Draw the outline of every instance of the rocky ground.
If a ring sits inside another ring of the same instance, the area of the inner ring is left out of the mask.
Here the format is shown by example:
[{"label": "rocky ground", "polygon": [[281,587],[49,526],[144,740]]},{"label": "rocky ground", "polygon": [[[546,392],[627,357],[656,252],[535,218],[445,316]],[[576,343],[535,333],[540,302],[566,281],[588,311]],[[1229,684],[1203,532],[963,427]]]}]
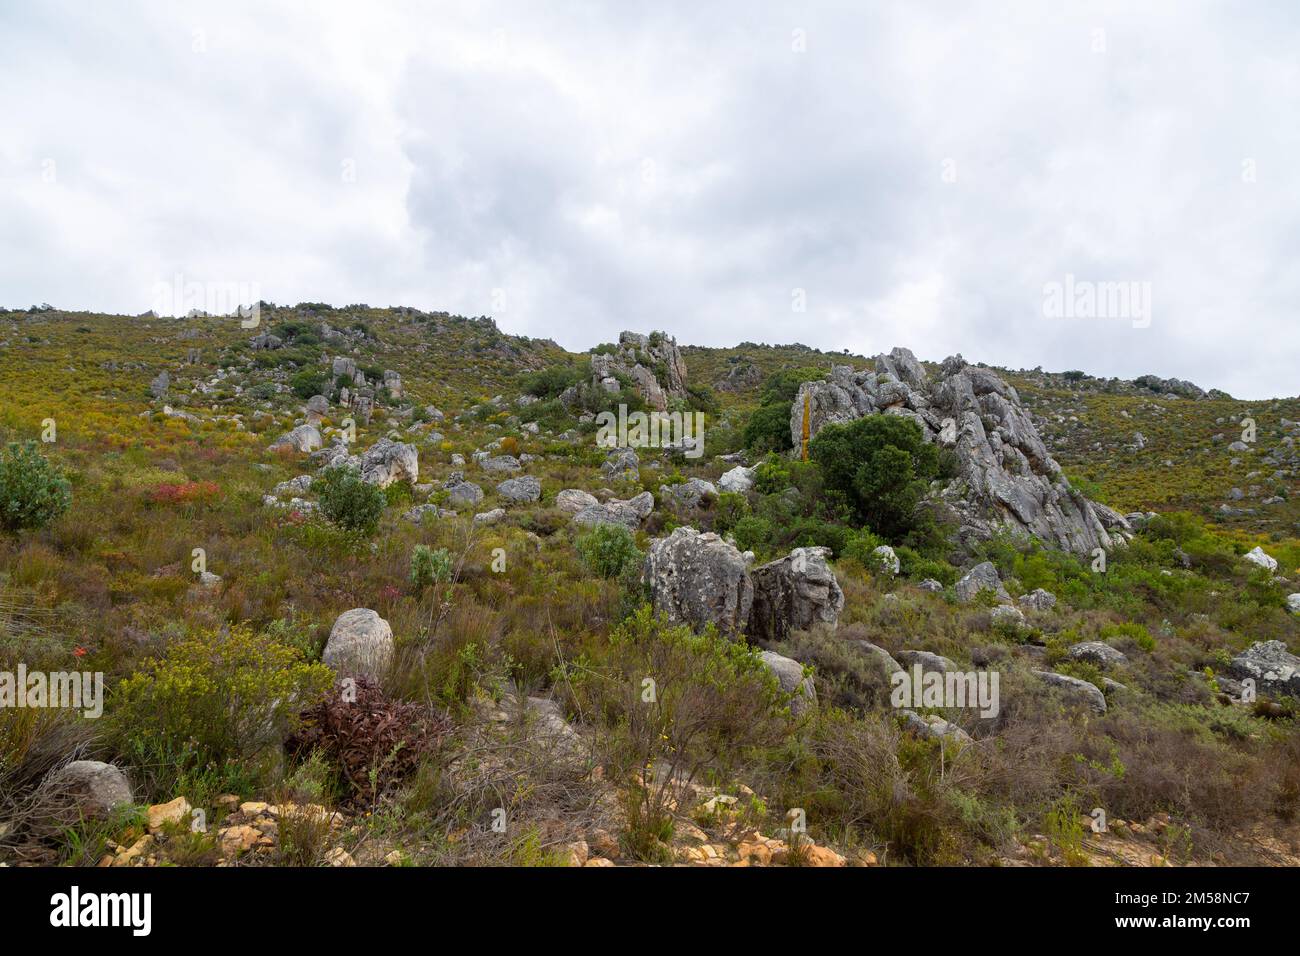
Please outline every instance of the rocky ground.
[{"label": "rocky ground", "polygon": [[[729,351],[684,348],[664,333],[628,333],[584,356],[500,333],[490,321],[415,311],[267,306],[257,331],[220,318],[101,317],[45,312],[0,315],[3,360],[21,373],[0,382],[0,425],[12,440],[58,431],[43,447],[71,476],[73,509],[48,527],[3,538],[0,663],[105,671],[110,690],[104,722],[1,716],[0,862],[105,865],[383,865],[481,863],[608,865],[1171,864],[1294,861],[1300,676],[1300,544],[1294,537],[1299,401],[1244,403],[1176,380],[1102,381],[1079,374],[994,370],[953,357],[932,365],[899,348],[870,359],[748,344]],[[924,499],[952,528],[943,542],[883,537],[834,511],[817,469],[747,444],[746,424],[771,404],[793,447],[829,425],[881,414],[911,420],[950,459]],[[996,713],[926,701],[890,702],[894,674],[1000,676],[1002,704]],[[706,434],[611,448],[599,439],[600,412],[619,407],[706,417]],[[794,369],[794,390],[773,401],[766,382]],[[1094,833],[1089,808],[1103,807],[1109,827]]]}]

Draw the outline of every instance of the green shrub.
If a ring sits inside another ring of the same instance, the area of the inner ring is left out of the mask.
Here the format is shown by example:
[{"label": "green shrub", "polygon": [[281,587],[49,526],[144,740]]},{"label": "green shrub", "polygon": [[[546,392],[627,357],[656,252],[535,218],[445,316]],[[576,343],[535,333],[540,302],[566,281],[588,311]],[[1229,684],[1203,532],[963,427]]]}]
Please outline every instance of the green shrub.
[{"label": "green shrub", "polygon": [[384,492],[376,486],[363,481],[357,468],[348,466],[335,466],[325,470],[312,487],[317,492],[322,515],[345,530],[371,534],[376,530],[386,503]]},{"label": "green shrub", "polygon": [[750,515],[738,520],[732,529],[732,535],[736,545],[741,551],[755,551],[761,549],[772,537],[772,525],[766,518],[755,515]]},{"label": "green shrub", "polygon": [[295,395],[304,399],[308,399],[317,394],[326,394],[331,384],[329,376],[325,372],[318,369],[309,369],[298,372],[289,379],[289,385]]},{"label": "green shrub", "polygon": [[627,568],[637,566],[642,558],[641,552],[637,549],[633,532],[620,525],[601,523],[577,538],[576,546],[583,563],[594,573],[603,578],[619,578]]},{"label": "green shrub", "polygon": [[280,745],[296,725],[297,713],[319,701],[332,684],[333,674],[324,664],[304,662],[301,652],[241,624],[228,629],[198,633],[170,645],[162,658],[151,660],[119,685],[110,711],[115,729],[128,755],[147,773],[177,773],[255,760]]},{"label": "green shrub", "polygon": [[784,451],[792,448],[792,441],[790,429],[790,405],[787,401],[784,405],[773,404],[760,406],[751,416],[743,431],[742,439],[746,447],[759,453],[771,451]]},{"label": "green shrub", "polygon": [[733,529],[739,521],[750,514],[750,507],[747,498],[742,494],[724,491],[720,493],[714,508],[714,530],[720,533],[725,533]]},{"label": "green shrub", "polygon": [[916,506],[927,490],[929,481],[939,476],[939,458],[936,446],[925,441],[920,427],[909,419],[891,415],[872,415],[844,424],[824,425],[810,443],[810,457],[821,466],[825,486],[846,496],[857,518],[876,532],[897,540],[914,527]]},{"label": "green shrub", "polygon": [[70,485],[58,467],[50,463],[38,450],[35,441],[22,443],[9,443],[0,457],[0,528],[12,534],[26,528],[40,528],[69,510],[71,503]]},{"label": "green shrub", "polygon": [[411,555],[411,565],[410,576],[412,584],[422,590],[435,584],[448,581],[451,576],[454,561],[446,548],[433,549],[424,544],[418,544],[413,547]]}]

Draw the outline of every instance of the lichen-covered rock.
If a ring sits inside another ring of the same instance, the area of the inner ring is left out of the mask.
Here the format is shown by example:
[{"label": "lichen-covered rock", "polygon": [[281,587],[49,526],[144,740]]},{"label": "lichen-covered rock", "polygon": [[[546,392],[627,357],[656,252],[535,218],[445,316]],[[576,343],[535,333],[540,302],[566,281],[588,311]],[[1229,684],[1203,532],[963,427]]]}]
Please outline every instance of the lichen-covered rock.
[{"label": "lichen-covered rock", "polygon": [[897,575],[901,568],[900,560],[893,548],[888,545],[880,545],[873,549],[872,554],[878,570],[892,577]]},{"label": "lichen-covered rock", "polygon": [[716,498],[718,494],[716,487],[710,482],[699,478],[691,478],[684,482],[670,485],[661,485],[659,489],[661,500],[681,509],[693,509],[698,507],[707,499]]},{"label": "lichen-covered rock", "polygon": [[522,470],[522,465],[517,457],[510,455],[501,455],[484,458],[480,463],[480,467],[485,471],[491,473],[513,473]]},{"label": "lichen-covered rock", "polygon": [[639,476],[639,459],[635,451],[630,448],[617,448],[608,453],[607,459],[602,465],[602,472],[608,479],[620,479],[637,480]]},{"label": "lichen-covered rock", "polygon": [[342,676],[365,677],[376,680],[381,679],[391,663],[394,647],[392,630],[388,623],[373,610],[366,608],[356,608],[344,612],[336,619],[322,654],[322,661]]},{"label": "lichen-covered rock", "polygon": [[719,486],[723,492],[744,493],[752,489],[754,482],[754,469],[741,465],[739,465],[722,474],[719,480]]},{"label": "lichen-covered rock", "polygon": [[749,635],[756,640],[780,641],[792,631],[808,629],[818,624],[835,627],[844,606],[844,595],[826,560],[830,553],[828,547],[795,548],[788,556],[755,568],[752,573],[754,599],[749,618]]},{"label": "lichen-covered rock", "polygon": [[1053,593],[1042,588],[1037,588],[1019,598],[1019,603],[1024,607],[1037,611],[1048,611],[1055,607],[1057,599]]},{"label": "lichen-covered rock", "polygon": [[1033,670],[1033,674],[1049,685],[1063,690],[1069,698],[1088,707],[1099,715],[1105,715],[1107,708],[1105,697],[1101,690],[1091,683],[1074,677],[1049,671]]},{"label": "lichen-covered rock", "polygon": [[50,773],[42,787],[42,799],[50,812],[57,813],[64,810],[73,810],[86,819],[100,819],[111,813],[116,806],[132,803],[133,799],[129,783],[124,773],[115,765],[93,760],[76,760]]},{"label": "lichen-covered rock", "polygon": [[1282,694],[1300,698],[1300,658],[1288,651],[1286,645],[1279,639],[1254,644],[1248,649],[1232,659],[1229,670],[1238,679],[1255,679],[1257,690],[1272,694]]},{"label": "lichen-covered rock", "polygon": [[580,512],[584,509],[599,504],[598,498],[588,492],[578,489],[565,489],[556,494],[555,505],[559,510],[573,514]]},{"label": "lichen-covered rock", "polygon": [[419,474],[418,451],[414,445],[396,442],[384,437],[377,442],[360,457],[360,470],[362,479],[368,483],[384,488],[398,481],[405,480],[413,485],[417,483]]},{"label": "lichen-covered rock", "polygon": [[525,503],[538,501],[541,496],[541,486],[539,480],[533,476],[523,476],[502,481],[497,487],[497,494],[509,503]]},{"label": "lichen-covered rock", "polygon": [[957,665],[951,659],[930,651],[909,649],[899,652],[898,660],[908,667],[920,666],[923,673],[935,672],[944,673],[958,670]]},{"label": "lichen-covered rock", "polygon": [[954,589],[958,600],[964,603],[971,603],[981,591],[989,590],[994,591],[1000,601],[1010,601],[1010,596],[1003,586],[995,566],[990,562],[986,561],[975,566],[956,582]]},{"label": "lichen-covered rock", "polygon": [[310,452],[321,448],[323,441],[320,431],[312,424],[303,424],[286,433],[269,446],[270,450],[290,449],[300,452]]},{"label": "lichen-covered rock", "polygon": [[804,674],[802,664],[792,659],[770,651],[761,651],[759,656],[764,664],[776,677],[781,690],[785,693],[797,695],[792,699],[791,710],[797,715],[803,713],[809,706],[815,706],[817,699],[815,688],[812,679]]},{"label": "lichen-covered rock", "polygon": [[448,483],[445,487],[448,502],[454,508],[459,509],[476,506],[482,499],[484,494],[482,490],[477,484],[460,479]]},{"label": "lichen-covered rock", "polygon": [[876,357],[874,370],[856,371],[850,366],[836,366],[825,381],[803,383],[792,406],[790,428],[795,448],[801,444],[805,399],[808,405],[811,436],[827,423],[842,423],[873,414],[895,414],[915,420],[926,439],[954,451],[959,476],[932,501],[958,523],[958,537],[967,544],[986,539],[1003,529],[1030,534],[1050,544],[1082,554],[1099,547],[1107,549],[1126,540],[1131,531],[1126,520],[1115,511],[1090,501],[1070,485],[1058,465],[1048,452],[1014,388],[987,369],[968,366],[959,355],[943,361],[939,378],[931,381],[910,351],[898,348]]},{"label": "lichen-covered rock", "polygon": [[1103,666],[1123,664],[1127,662],[1127,656],[1119,650],[1099,641],[1084,641],[1070,646],[1067,651],[1067,656],[1074,660],[1080,660]]},{"label": "lichen-covered rock", "polygon": [[692,528],[678,527],[667,537],[656,540],[651,545],[643,566],[643,580],[649,589],[654,610],[674,623],[685,623],[698,630],[712,623],[724,636],[739,636],[749,618],[755,592],[744,560],[738,550],[713,532],[702,534]]}]

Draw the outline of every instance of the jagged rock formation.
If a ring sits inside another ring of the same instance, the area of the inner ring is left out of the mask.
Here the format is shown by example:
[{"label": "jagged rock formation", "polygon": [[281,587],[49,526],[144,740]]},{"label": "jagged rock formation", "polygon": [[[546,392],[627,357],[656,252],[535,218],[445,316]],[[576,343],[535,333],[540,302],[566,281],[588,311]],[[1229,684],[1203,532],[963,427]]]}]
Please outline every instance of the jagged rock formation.
[{"label": "jagged rock formation", "polygon": [[1123,516],[1090,500],[1072,488],[1043,443],[1015,390],[990,370],[967,365],[959,355],[944,360],[937,379],[931,379],[909,349],[895,348],[887,355],[876,355],[874,371],[855,371],[849,366],[836,366],[826,381],[803,383],[791,409],[791,433],[796,449],[801,445],[805,399],[808,403],[810,437],[827,423],[847,422],[871,414],[901,415],[917,422],[926,438],[955,452],[959,477],[930,500],[957,522],[959,538],[965,543],[986,539],[1002,528],[1027,533],[1058,547],[1080,553],[1110,548],[1127,540],[1130,529]]},{"label": "jagged rock formation", "polygon": [[661,411],[667,410],[670,400],[686,398],[686,366],[675,339],[657,331],[646,335],[625,331],[620,334],[617,352],[593,354],[591,358],[593,381],[615,392],[619,386],[616,372],[628,378],[649,407]]}]

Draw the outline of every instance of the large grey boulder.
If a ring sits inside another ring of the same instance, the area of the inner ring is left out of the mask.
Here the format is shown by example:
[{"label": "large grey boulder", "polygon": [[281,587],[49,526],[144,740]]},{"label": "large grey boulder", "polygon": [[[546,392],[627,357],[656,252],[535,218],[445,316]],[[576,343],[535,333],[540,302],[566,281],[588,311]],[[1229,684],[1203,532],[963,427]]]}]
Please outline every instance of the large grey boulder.
[{"label": "large grey boulder", "polygon": [[1033,674],[1049,685],[1063,690],[1067,697],[1086,706],[1099,715],[1105,715],[1107,708],[1105,697],[1101,690],[1091,683],[1074,677],[1049,671],[1033,670]]},{"label": "large grey boulder", "polygon": [[875,414],[895,414],[915,421],[926,439],[953,451],[959,475],[932,501],[957,523],[959,539],[967,546],[1005,530],[1032,535],[1052,545],[1082,554],[1123,543],[1132,532],[1122,515],[1089,500],[1071,486],[1045,446],[1013,387],[989,370],[970,366],[958,355],[943,361],[939,375],[931,380],[909,350],[897,348],[874,359],[874,370],[855,371],[851,366],[836,366],[825,381],[803,383],[792,406],[790,428],[795,448],[801,444],[805,400],[808,406],[811,436],[827,423],[840,423]]},{"label": "large grey boulder", "polygon": [[578,489],[565,489],[556,494],[555,505],[559,510],[572,514],[576,514],[586,508],[600,504],[598,499],[588,492]]},{"label": "large grey boulder", "polygon": [[53,813],[68,809],[74,810],[84,819],[99,819],[108,815],[118,806],[131,804],[134,800],[126,775],[116,766],[96,760],[76,760],[50,773],[42,785],[42,797],[46,809]]},{"label": "large grey boulder", "polygon": [[1271,572],[1276,570],[1278,566],[1278,561],[1263,551],[1262,547],[1257,546],[1244,555],[1245,560],[1254,564]]},{"label": "large grey boulder", "polygon": [[593,527],[599,524],[618,524],[634,531],[638,529],[641,523],[653,512],[654,504],[653,496],[648,492],[643,492],[629,499],[613,499],[606,503],[594,503],[586,506],[573,515],[571,523],[584,527]]},{"label": "large grey boulder", "polygon": [[320,431],[312,424],[303,424],[284,434],[269,446],[270,450],[290,449],[300,452],[309,452],[321,449],[323,442]]},{"label": "large grey boulder", "polygon": [[1055,607],[1057,599],[1053,593],[1042,588],[1037,588],[1032,591],[1019,597],[1019,602],[1022,606],[1037,611],[1048,611]]},{"label": "large grey boulder", "polygon": [[1230,673],[1240,679],[1255,679],[1257,690],[1273,694],[1289,695],[1300,699],[1300,657],[1290,653],[1284,643],[1278,639],[1264,642],[1257,642],[1248,649],[1232,659],[1229,668]]},{"label": "large grey boulder", "polygon": [[1286,603],[1288,610],[1292,613],[1300,614],[1300,593],[1290,593],[1286,599]]},{"label": "large grey boulder", "polygon": [[975,566],[956,582],[954,589],[959,601],[970,604],[981,591],[989,590],[994,592],[1000,601],[1010,602],[1010,596],[1003,586],[995,566],[990,562],[986,561]]},{"label": "large grey boulder", "polygon": [[780,641],[792,631],[808,629],[819,624],[835,628],[844,606],[844,595],[826,560],[831,550],[823,547],[795,548],[788,556],[755,568],[752,573],[754,598],[749,617],[749,636],[757,640]]},{"label": "large grey boulder", "polygon": [[515,478],[508,479],[497,485],[497,494],[509,503],[525,503],[538,501],[541,496],[541,486],[539,480],[533,476],[523,476]]},{"label": "large grey boulder", "polygon": [[791,704],[791,709],[796,715],[802,713],[810,707],[815,705],[817,700],[816,692],[812,679],[804,675],[802,664],[792,659],[770,651],[761,651],[759,656],[764,664],[776,677],[781,690],[788,694],[795,694]]},{"label": "large grey boulder", "polygon": [[668,536],[652,542],[644,564],[642,578],[649,589],[654,610],[674,623],[685,623],[698,630],[710,624],[715,625],[720,633],[733,637],[740,635],[749,619],[755,592],[744,559],[738,550],[715,533],[702,534],[692,528],[679,527]]},{"label": "large grey boulder", "polygon": [[936,739],[954,742],[960,745],[971,743],[972,739],[962,728],[936,715],[923,716],[909,709],[900,711],[906,729],[923,739]]},{"label": "large grey boulder", "polygon": [[458,478],[444,485],[448,494],[447,501],[453,508],[460,509],[476,506],[485,494],[477,484]]},{"label": "large grey boulder", "polygon": [[378,680],[386,673],[393,656],[393,633],[388,623],[373,610],[366,608],[356,608],[344,612],[336,619],[322,654],[322,661],[341,676],[362,677]]},{"label": "large grey boulder", "polygon": [[848,646],[853,647],[876,664],[886,679],[892,678],[892,675],[903,670],[902,666],[886,649],[865,640],[848,641]]},{"label": "large grey boulder", "polygon": [[591,355],[592,382],[617,391],[619,386],[616,374],[628,378],[647,405],[653,410],[665,411],[672,400],[686,398],[686,365],[674,339],[661,332],[654,332],[648,335],[625,331],[621,334],[615,351]]},{"label": "large grey boulder", "polygon": [[744,493],[752,489],[754,484],[754,468],[739,465],[722,474],[718,484],[722,491],[736,493]]},{"label": "large grey boulder", "polygon": [[920,666],[923,673],[936,672],[943,673],[954,672],[958,670],[957,664],[945,656],[924,650],[903,650],[898,655],[898,660],[908,667]]},{"label": "large grey boulder", "polygon": [[480,466],[484,471],[491,473],[513,473],[522,470],[522,465],[517,457],[510,455],[501,455],[486,458],[481,461]]},{"label": "large grey boulder", "polygon": [[661,485],[659,489],[661,500],[678,508],[687,509],[693,509],[698,507],[707,499],[717,498],[718,494],[717,489],[712,483],[702,479],[693,477],[684,482],[671,485]]},{"label": "large grey boulder", "polygon": [[398,481],[405,480],[413,485],[417,483],[419,474],[418,451],[415,445],[396,442],[384,437],[364,453],[360,460],[361,477],[366,482],[384,488]]},{"label": "large grey boulder", "polygon": [[1127,663],[1127,656],[1119,650],[1099,641],[1087,641],[1074,644],[1067,649],[1067,656],[1074,660],[1079,660],[1089,662],[1099,666],[1109,666]]}]

